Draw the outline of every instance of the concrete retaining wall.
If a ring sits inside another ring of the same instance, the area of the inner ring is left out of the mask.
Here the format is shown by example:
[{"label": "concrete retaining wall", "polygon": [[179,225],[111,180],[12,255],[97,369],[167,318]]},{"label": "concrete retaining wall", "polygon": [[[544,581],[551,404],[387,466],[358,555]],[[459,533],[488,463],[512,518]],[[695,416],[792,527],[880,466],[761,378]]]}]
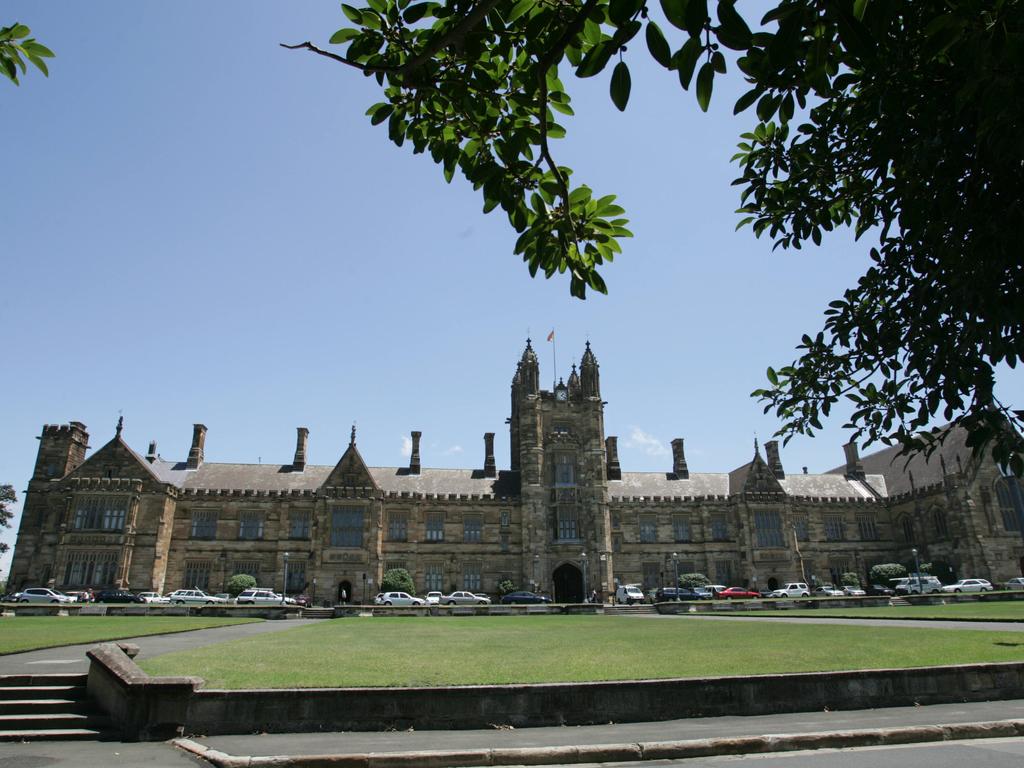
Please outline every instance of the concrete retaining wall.
[{"label": "concrete retaining wall", "polygon": [[928,668],[714,678],[560,684],[413,688],[368,688],[223,690],[203,689],[197,678],[149,678],[117,644],[109,643],[90,650],[89,694],[121,728],[123,739],[164,739],[180,727],[187,733],[218,734],[262,732],[308,732],[326,730],[447,729],[483,728],[505,725],[520,727],[663,720],[702,716],[753,715],[788,712],[853,709],[1024,698],[1024,663],[978,664]]}]

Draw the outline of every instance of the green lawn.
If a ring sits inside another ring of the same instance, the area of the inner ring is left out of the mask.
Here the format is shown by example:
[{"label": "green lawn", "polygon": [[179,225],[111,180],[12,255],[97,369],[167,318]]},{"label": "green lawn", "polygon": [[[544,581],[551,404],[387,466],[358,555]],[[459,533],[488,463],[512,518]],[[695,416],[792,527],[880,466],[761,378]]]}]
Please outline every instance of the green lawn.
[{"label": "green lawn", "polygon": [[790,616],[861,618],[924,619],[977,620],[1017,620],[1024,621],[1024,601],[1002,601],[1000,602],[976,602],[939,605],[888,606],[880,607],[848,608],[783,609],[760,611],[746,611],[741,615]]},{"label": "green lawn", "polygon": [[918,628],[893,628],[676,619],[655,620],[608,616],[453,617],[447,618],[348,618],[145,660],[141,666],[153,675],[198,675],[220,688],[456,685],[688,677],[887,667],[908,667],[983,661],[1024,661],[1024,633]]},{"label": "green lawn", "polygon": [[0,655],[36,649],[149,635],[181,632],[251,622],[260,619],[226,618],[139,616],[126,617],[112,616],[23,616],[0,618]]}]

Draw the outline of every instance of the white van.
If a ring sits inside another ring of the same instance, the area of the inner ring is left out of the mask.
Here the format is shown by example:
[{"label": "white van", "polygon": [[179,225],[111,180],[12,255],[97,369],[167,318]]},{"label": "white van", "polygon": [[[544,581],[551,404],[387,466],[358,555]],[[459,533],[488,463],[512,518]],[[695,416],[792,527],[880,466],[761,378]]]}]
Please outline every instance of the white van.
[{"label": "white van", "polygon": [[791,582],[782,587],[771,592],[771,597],[775,598],[798,597],[810,597],[810,591],[807,584],[802,582]]},{"label": "white van", "polygon": [[616,591],[616,603],[630,605],[634,603],[643,603],[645,599],[644,595],[638,585],[620,585]]},{"label": "white van", "polygon": [[925,594],[937,592],[941,592],[942,588],[941,582],[934,576],[922,574],[919,575],[915,574],[910,576],[892,581],[894,590],[897,595],[918,594]]}]

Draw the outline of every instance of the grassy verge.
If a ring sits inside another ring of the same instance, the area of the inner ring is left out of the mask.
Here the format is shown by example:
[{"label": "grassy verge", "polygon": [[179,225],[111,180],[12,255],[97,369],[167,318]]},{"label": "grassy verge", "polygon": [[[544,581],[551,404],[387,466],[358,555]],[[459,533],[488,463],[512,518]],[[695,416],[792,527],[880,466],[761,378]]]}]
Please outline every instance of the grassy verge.
[{"label": "grassy verge", "polygon": [[886,606],[881,607],[847,608],[785,609],[759,611],[744,611],[741,615],[754,615],[794,617],[873,618],[906,619],[939,619],[975,621],[984,620],[992,621],[1011,620],[1024,621],[1024,601],[1005,601],[988,603],[975,602],[938,605]]},{"label": "grassy verge", "polygon": [[214,688],[459,685],[715,676],[888,667],[910,667],[972,662],[1024,661],[1024,634],[964,630],[910,629],[826,625],[674,620],[640,620],[629,617],[573,616],[420,619],[412,618],[343,619],[155,658],[142,662],[143,669],[154,675],[200,675]]},{"label": "grassy verge", "polygon": [[181,632],[251,622],[260,620],[243,618],[167,617],[67,616],[63,617],[37,616],[0,618],[0,655],[38,649],[151,635]]}]

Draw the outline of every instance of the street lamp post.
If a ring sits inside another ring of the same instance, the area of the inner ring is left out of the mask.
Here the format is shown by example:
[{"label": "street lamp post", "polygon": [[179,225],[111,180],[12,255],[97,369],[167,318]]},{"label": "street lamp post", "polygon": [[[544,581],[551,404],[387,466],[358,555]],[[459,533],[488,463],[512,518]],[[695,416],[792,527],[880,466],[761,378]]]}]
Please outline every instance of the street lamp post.
[{"label": "street lamp post", "polygon": [[921,594],[920,572],[920,568],[918,558],[918,551],[916,548],[912,548],[912,554],[914,558],[915,566],[915,577],[917,588],[917,593]]},{"label": "street lamp post", "polygon": [[676,591],[674,593],[677,599],[679,598],[679,571],[678,560],[679,556],[677,552],[673,552],[671,556],[673,561],[674,567],[675,580],[673,585]]},{"label": "street lamp post", "polygon": [[583,571],[583,594],[584,602],[589,602],[588,585],[588,576],[587,571],[588,557],[586,551],[582,551],[581,554],[581,559]]},{"label": "street lamp post", "polygon": [[288,571],[288,567],[289,553],[285,551],[283,556],[284,562],[284,575],[282,595],[282,605],[285,605],[286,601],[287,589]]},{"label": "street lamp post", "polygon": [[539,591],[539,585],[537,579],[537,574],[539,562],[540,559],[539,554],[535,554],[533,558],[533,576],[532,581],[534,592]]},{"label": "street lamp post", "polygon": [[315,606],[316,594],[317,581],[317,577],[312,578],[312,589],[311,604]]}]

